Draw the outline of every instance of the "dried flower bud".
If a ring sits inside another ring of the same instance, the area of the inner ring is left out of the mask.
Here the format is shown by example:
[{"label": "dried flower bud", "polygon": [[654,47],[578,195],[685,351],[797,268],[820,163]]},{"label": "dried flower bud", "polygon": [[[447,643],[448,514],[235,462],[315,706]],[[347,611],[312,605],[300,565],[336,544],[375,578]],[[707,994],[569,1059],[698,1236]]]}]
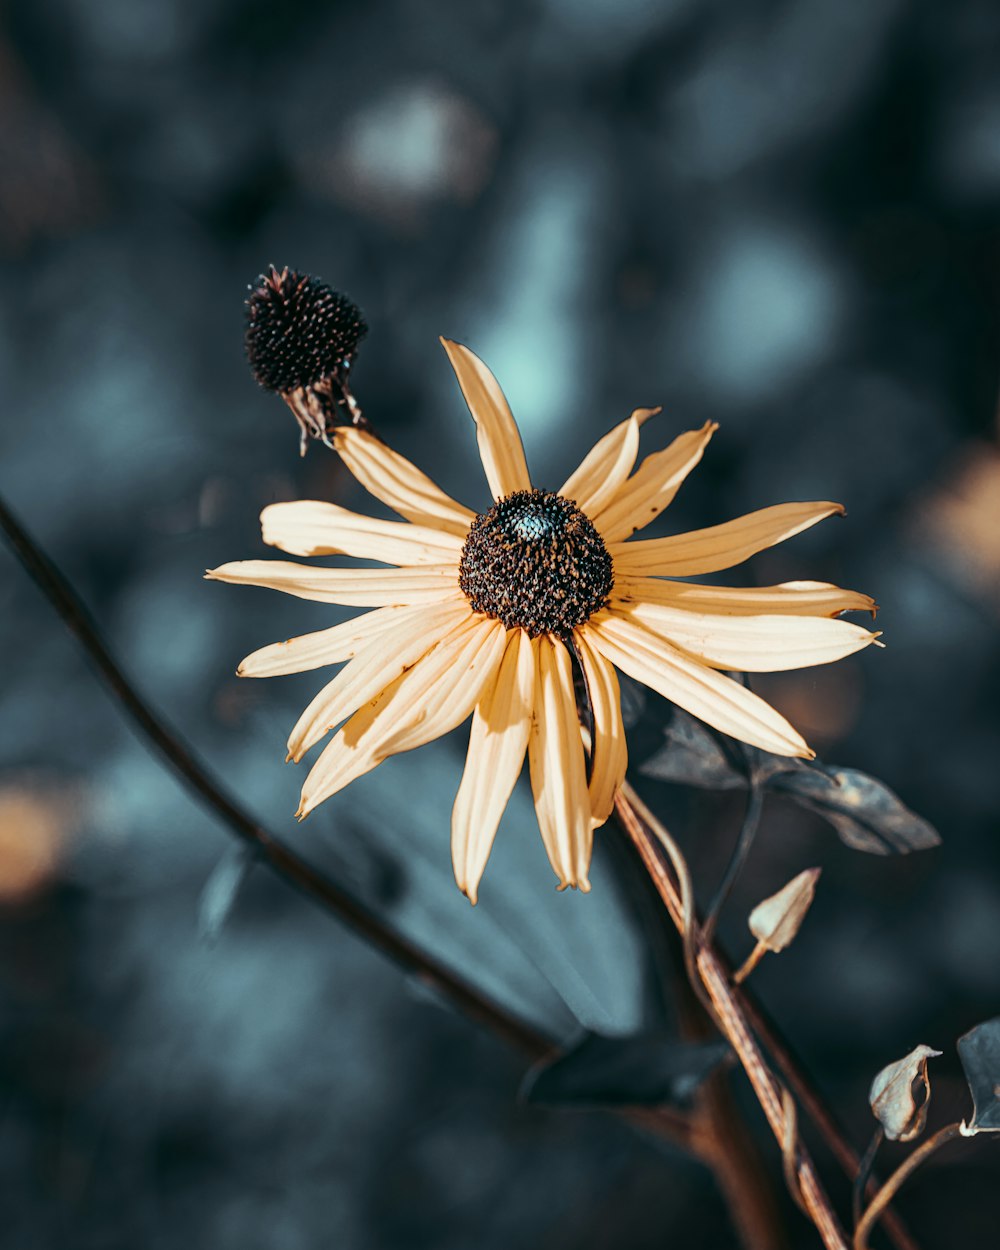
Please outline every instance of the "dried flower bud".
[{"label": "dried flower bud", "polygon": [[329,430],[343,406],[354,424],[362,423],[361,414],[347,384],[349,370],[367,328],[359,308],[347,297],[316,278],[274,265],[251,286],[247,308],[246,349],[253,376],[262,387],[279,393],[294,413],[301,429],[301,450],[304,455],[309,436],[329,443]]},{"label": "dried flower bud", "polygon": [[[869,1095],[871,1108],[889,1140],[905,1142],[912,1141],[922,1133],[925,1127],[930,1097],[930,1086],[927,1070],[927,1062],[930,1057],[937,1057],[942,1053],[920,1044],[902,1059],[886,1066],[874,1078]],[[915,1086],[921,1097],[918,1103],[915,1092]]]},{"label": "dried flower bud", "polygon": [[748,924],[753,935],[768,951],[777,952],[783,950],[793,941],[813,901],[816,884],[822,870],[815,868],[800,873],[774,895],[760,902],[749,915]]}]

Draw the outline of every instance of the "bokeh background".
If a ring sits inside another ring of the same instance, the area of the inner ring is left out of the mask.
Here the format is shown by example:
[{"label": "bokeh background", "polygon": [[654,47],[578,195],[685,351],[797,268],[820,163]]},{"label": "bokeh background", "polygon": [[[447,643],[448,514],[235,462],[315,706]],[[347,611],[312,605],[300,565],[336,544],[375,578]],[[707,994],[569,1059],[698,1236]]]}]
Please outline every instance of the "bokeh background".
[{"label": "bokeh background", "polygon": [[[556,1037],[670,1028],[627,871],[610,829],[600,836],[592,895],[555,895],[525,794],[511,807],[475,911],[451,884],[446,829],[466,733],[388,764],[294,828],[299,772],[282,764],[284,736],[319,677],[238,683],[234,665],[254,647],[330,622],[330,611],[270,593],[204,584],[204,567],[263,554],[255,517],[264,503],[299,496],[364,501],[321,447],[300,461],[292,416],[251,382],[242,357],[242,298],[269,261],[318,273],[361,303],[371,327],[354,374],[359,399],[385,436],[473,507],[487,499],[467,415],[435,336],[466,340],[497,372],[520,421],[536,481],[556,487],[597,435],[637,405],[664,405],[653,440],[715,418],[722,429],[660,529],[700,527],[779,500],[837,498],[849,513],[756,560],[743,574],[760,584],[808,576],[873,592],[887,650],[758,684],[831,761],[874,772],[941,830],[943,846],[903,860],[851,853],[820,820],[770,798],[759,843],[723,926],[724,942],[742,959],[747,908],[807,865],[825,867],[817,903],[793,949],[760,967],[756,986],[861,1146],[871,1132],[865,1094],[874,1071],[922,1041],[939,1048],[931,1124],[967,1111],[953,1039],[1000,1008],[1000,449],[997,444],[1000,151],[999,11],[987,0],[942,5],[918,0],[515,0],[467,3],[222,0],[6,0],[0,21],[0,368],[4,381],[0,489],[80,589],[135,680],[249,805],[370,905]],[[523,1059],[436,1001],[264,870],[252,871],[219,933],[205,933],[204,886],[232,868],[229,837],[145,751],[37,590],[7,553],[0,555],[0,1225],[10,1250],[414,1248],[733,1246],[733,1236],[710,1174],[603,1113],[519,1105]],[[900,1204],[928,1247],[993,1244],[998,1155],[979,1144],[953,1148]],[[742,800],[644,780],[641,789],[682,838],[707,895],[738,827]],[[746,1112],[779,1190],[773,1145],[751,1104]],[[788,1245],[815,1245],[814,1234],[787,1204]]]}]

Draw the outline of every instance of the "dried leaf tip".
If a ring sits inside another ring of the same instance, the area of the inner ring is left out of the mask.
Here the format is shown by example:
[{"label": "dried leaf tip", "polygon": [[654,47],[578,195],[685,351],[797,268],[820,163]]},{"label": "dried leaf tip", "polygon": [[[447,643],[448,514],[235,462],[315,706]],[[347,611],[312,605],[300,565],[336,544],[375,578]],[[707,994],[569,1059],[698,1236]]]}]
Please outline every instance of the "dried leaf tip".
[{"label": "dried leaf tip", "polygon": [[367,326],[359,308],[346,296],[315,277],[273,265],[252,284],[246,306],[245,347],[253,376],[262,387],[280,394],[295,415],[301,429],[301,450],[303,455],[310,437],[330,445],[329,433],[340,408],[346,408],[351,423],[358,425],[363,419],[348,386],[348,375]]},{"label": "dried leaf tip", "polygon": [[910,1142],[919,1136],[925,1128],[930,1098],[930,1084],[927,1069],[928,1058],[940,1056],[941,1052],[921,1044],[903,1058],[886,1066],[874,1078],[869,1095],[869,1101],[874,1115],[881,1125],[887,1138],[893,1141]]},{"label": "dried leaf tip", "polygon": [[781,952],[793,941],[814,899],[816,885],[822,869],[812,868],[800,873],[775,894],[763,900],[752,910],[748,919],[748,927],[757,941],[756,947],[733,978],[737,984],[742,983],[767,952]]}]

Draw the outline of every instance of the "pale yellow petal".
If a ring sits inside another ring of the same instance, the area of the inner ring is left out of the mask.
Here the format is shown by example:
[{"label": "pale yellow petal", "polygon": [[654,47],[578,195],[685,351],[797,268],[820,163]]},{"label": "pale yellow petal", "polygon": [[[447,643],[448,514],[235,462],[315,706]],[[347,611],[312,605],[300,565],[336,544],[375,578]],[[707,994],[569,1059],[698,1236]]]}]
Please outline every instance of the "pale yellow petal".
[{"label": "pale yellow petal", "polygon": [[559,495],[575,502],[582,511],[589,516],[595,515],[607,505],[632,471],[638,451],[640,426],[647,420],[660,412],[660,408],[639,408],[597,442],[577,469],[558,491]]},{"label": "pale yellow petal", "polygon": [[384,744],[386,755],[409,750],[443,735],[464,722],[472,713],[485,689],[495,680],[506,642],[506,631],[499,621],[477,616],[474,630],[465,648],[454,660],[454,671],[432,691],[414,715],[400,722]]},{"label": "pale yellow petal", "polygon": [[288,759],[296,762],[333,728],[378,694],[419,660],[442,639],[467,635],[478,624],[467,602],[456,602],[406,613],[397,627],[380,633],[359,650],[355,657],[321,690],[302,713],[288,740]]},{"label": "pale yellow petal", "polygon": [[262,534],[265,543],[294,555],[305,556],[344,555],[399,565],[441,565],[460,560],[463,538],[440,529],[403,522],[386,521],[355,513],[331,503],[315,501],[296,501],[270,505],[261,512]]},{"label": "pale yellow petal", "polygon": [[712,726],[738,739],[780,755],[812,758],[814,754],[794,728],[762,699],[732,679],[684,655],[639,623],[604,612],[592,618],[587,625],[588,637],[604,656],[621,670]]},{"label": "pale yellow petal", "polygon": [[350,471],[369,492],[409,521],[464,537],[475,514],[454,500],[402,455],[393,451],[368,431],[352,427],[338,427],[333,433],[334,446]]},{"label": "pale yellow petal", "polygon": [[878,607],[872,598],[860,592],[843,589],[831,584],[813,581],[795,581],[767,587],[720,587],[642,577],[618,577],[615,581],[611,603],[627,604],[634,601],[645,601],[724,615],[754,615],[770,613],[830,617],[846,611],[864,611],[875,615]]},{"label": "pale yellow petal", "polygon": [[[319,756],[304,783],[297,815],[301,818],[352,781],[371,770],[391,754],[419,746],[454,727],[469,714],[488,680],[495,674],[501,648],[497,646],[498,623],[480,619],[472,630],[445,638],[359,711],[341,728]],[[492,669],[482,661],[489,654],[496,658]]]},{"label": "pale yellow petal", "polygon": [[[404,625],[410,619],[434,609],[422,605],[414,608],[384,608],[371,611],[332,627],[263,647],[246,657],[237,670],[237,676],[258,678],[309,671],[353,658],[358,650],[386,632]],[[461,591],[455,595],[455,602],[459,601]]]},{"label": "pale yellow petal", "polygon": [[477,426],[477,439],[482,462],[493,498],[498,499],[517,491],[529,491],[531,484],[519,432],[509,406],[495,377],[487,367],[470,349],[459,343],[442,338],[441,342],[453,368],[467,404]]},{"label": "pale yellow petal", "polygon": [[637,599],[626,604],[615,601],[608,610],[615,615],[636,622],[679,649],[714,667],[735,671],[768,672],[791,670],[834,662],[870,645],[879,635],[845,620],[803,615],[726,615],[705,613]]},{"label": "pale yellow petal", "polygon": [[777,505],[759,510],[719,525],[663,538],[627,543],[615,543],[609,549],[617,571],[627,575],[684,576],[711,573],[737,565],[759,552],[793,536],[831,515],[844,513],[844,506],[831,502],[809,502]]},{"label": "pale yellow petal", "polygon": [[616,543],[627,538],[649,523],[671,503],[683,481],[700,460],[717,426],[715,422],[707,422],[700,430],[689,431],[677,437],[667,448],[646,457],[635,472],[616,492],[610,501],[599,512],[589,514],[607,543]]},{"label": "pale yellow petal", "polygon": [[248,560],[228,563],[205,573],[206,579],[279,590],[302,599],[348,606],[375,607],[426,604],[453,599],[459,582],[456,565],[429,565],[410,568],[372,569],[339,569],[308,566],[286,561],[270,560]]},{"label": "pale yellow petal", "polygon": [[536,665],[530,640],[523,630],[509,630],[506,647],[494,685],[486,688],[474,713],[465,768],[452,813],[452,856],[456,882],[474,905],[477,900],[479,884],[502,816],[522,768],[531,725]]},{"label": "pale yellow petal", "polygon": [[591,645],[585,625],[574,632],[586,676],[594,720],[594,735],[589,791],[593,825],[599,826],[606,822],[613,809],[615,796],[624,781],[627,767],[627,745],[622,717],[619,683],[613,666]]},{"label": "pale yellow petal", "polygon": [[590,889],[588,877],[593,834],[582,736],[576,706],[569,653],[563,644],[543,635],[532,641],[537,665],[534,715],[528,748],[532,790],[543,843],[561,887],[576,886],[585,891]]}]

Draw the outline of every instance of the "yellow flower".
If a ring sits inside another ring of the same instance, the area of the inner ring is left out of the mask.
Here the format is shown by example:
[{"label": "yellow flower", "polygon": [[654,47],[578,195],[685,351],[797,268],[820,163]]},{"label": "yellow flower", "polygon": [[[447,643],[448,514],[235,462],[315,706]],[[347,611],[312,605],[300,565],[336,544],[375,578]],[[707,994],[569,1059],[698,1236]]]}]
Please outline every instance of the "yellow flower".
[{"label": "yellow flower", "polygon": [[[706,448],[716,425],[685,433],[635,466],[641,425],[659,410],[639,409],[600,440],[556,494],[532,488],[517,427],[497,380],[469,348],[442,339],[477,427],[479,449],[494,504],[479,516],[452,499],[410,462],[361,428],[336,429],[335,448],[356,479],[407,523],[374,519],[323,501],[272,504],[261,513],[264,542],[297,556],[347,555],[397,567],[319,568],[285,560],[226,563],[206,576],[228,582],[274,588],[304,599],[376,609],[342,624],[258,650],[243,661],[239,675],[257,677],[299,672],[348,661],[304,711],[289,738],[288,759],[296,761],[340,725],[304,780],[298,818],[392,755],[427,743],[472,717],[469,749],[452,816],[452,855],[457,884],[473,903],[504,810],[527,755],[542,840],[560,885],[587,889],[594,828],[607,821],[628,762],[615,667],[727,734],[777,754],[809,758],[813,754],[796,730],[768,704],[721,670],[776,671],[832,662],[869,645],[877,635],[834,616],[845,610],[873,610],[870,597],[820,582],[799,582],[748,590],[666,580],[723,570],[843,509],[832,502],[780,504],[707,529],[651,540],[627,541],[665,509]],[[591,730],[581,726],[574,689],[574,655],[587,681],[593,720],[592,760],[586,759]]]}]

